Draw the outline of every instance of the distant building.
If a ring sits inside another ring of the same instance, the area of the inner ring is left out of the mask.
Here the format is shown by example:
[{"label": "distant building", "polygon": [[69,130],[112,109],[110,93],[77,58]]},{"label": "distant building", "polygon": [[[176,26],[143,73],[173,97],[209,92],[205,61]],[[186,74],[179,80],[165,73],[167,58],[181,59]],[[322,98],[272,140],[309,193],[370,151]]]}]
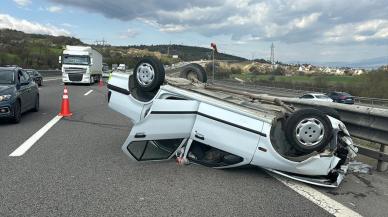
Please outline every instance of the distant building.
[{"label": "distant building", "polygon": [[365,70],[363,69],[356,69],[353,71],[353,75],[361,75],[365,73]]}]

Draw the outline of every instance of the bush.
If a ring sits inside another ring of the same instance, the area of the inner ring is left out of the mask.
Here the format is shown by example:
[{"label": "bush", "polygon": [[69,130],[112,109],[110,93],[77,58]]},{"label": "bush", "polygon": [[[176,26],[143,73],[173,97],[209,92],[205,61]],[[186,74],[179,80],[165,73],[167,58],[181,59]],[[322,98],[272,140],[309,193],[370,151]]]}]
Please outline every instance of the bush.
[{"label": "bush", "polygon": [[275,75],[282,76],[286,74],[286,70],[282,67],[278,66],[275,70],[272,71],[272,75]]}]

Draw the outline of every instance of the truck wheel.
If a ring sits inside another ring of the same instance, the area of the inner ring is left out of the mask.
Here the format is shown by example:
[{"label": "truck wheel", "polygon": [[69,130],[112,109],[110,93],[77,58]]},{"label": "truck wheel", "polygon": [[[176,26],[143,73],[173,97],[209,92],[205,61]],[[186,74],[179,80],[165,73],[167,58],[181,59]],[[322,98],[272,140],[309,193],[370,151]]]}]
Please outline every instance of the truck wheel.
[{"label": "truck wheel", "polygon": [[134,70],[134,77],[135,83],[139,90],[144,91],[152,91],[159,88],[163,83],[165,78],[165,72],[163,64],[158,60],[154,58],[148,57],[150,58],[145,58],[139,61],[136,66]]},{"label": "truck wheel", "polygon": [[202,66],[198,64],[194,63],[193,63],[184,67],[184,68],[181,72],[180,76],[181,78],[185,78],[189,80],[197,80],[203,83],[206,83],[207,81],[207,76],[206,72]]},{"label": "truck wheel", "polygon": [[321,150],[328,145],[332,137],[332,128],[331,123],[327,116],[322,112],[316,109],[309,108],[298,110],[290,115],[292,116],[287,119],[285,129],[285,134],[287,139],[289,143],[293,145],[295,149],[307,154],[312,152]]}]

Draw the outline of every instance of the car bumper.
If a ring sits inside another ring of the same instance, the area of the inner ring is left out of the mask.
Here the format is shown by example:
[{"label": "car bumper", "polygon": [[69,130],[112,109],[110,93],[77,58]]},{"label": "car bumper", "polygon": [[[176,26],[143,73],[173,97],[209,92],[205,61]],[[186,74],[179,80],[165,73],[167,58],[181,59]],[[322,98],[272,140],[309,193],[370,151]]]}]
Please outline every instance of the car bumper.
[{"label": "car bumper", "polygon": [[63,75],[62,78],[63,83],[72,83],[85,84],[89,84],[90,82],[90,77],[92,77],[88,74],[83,74],[81,79],[70,79],[69,75],[67,74],[65,75]]},{"label": "car bumper", "polygon": [[13,115],[13,102],[8,102],[9,101],[5,102],[0,102],[0,118],[5,118],[14,116]]}]

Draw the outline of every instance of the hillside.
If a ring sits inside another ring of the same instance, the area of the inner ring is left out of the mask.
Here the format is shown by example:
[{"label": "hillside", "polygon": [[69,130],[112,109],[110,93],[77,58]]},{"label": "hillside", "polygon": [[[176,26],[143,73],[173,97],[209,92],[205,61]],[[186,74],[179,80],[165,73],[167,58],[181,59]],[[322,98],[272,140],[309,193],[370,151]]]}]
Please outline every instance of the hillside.
[{"label": "hillside", "polygon": [[[169,52],[170,55],[178,55],[181,60],[186,61],[192,61],[204,59],[210,59],[212,54],[212,50],[208,48],[190,46],[171,44],[173,45],[142,45],[136,46],[130,45],[127,47],[132,48],[144,50],[155,51],[159,52],[163,54],[167,54]],[[217,59],[222,60],[234,60],[243,61],[247,59],[243,58],[223,53],[218,53],[216,57]]]},{"label": "hillside", "polygon": [[[36,34],[27,34],[19,31],[4,29],[0,29],[0,66],[5,65],[18,65],[26,68],[49,69],[59,68],[58,57],[61,53],[64,45],[87,45],[77,38],[61,36],[57,37],[53,36]],[[103,54],[104,60],[108,65],[115,64],[124,63],[131,67],[141,58],[145,56],[153,56],[161,59],[163,63],[168,64],[174,63],[180,61],[188,61],[205,59],[209,59],[211,54],[211,49],[190,46],[178,45],[159,45],[145,46],[147,45],[133,46],[93,46]],[[231,60],[245,60],[245,59],[227,54],[219,53],[216,59]],[[179,59],[173,59],[171,55],[178,55]],[[167,55],[168,51],[168,47],[170,47],[170,55]]]},{"label": "hillside", "polygon": [[27,34],[19,31],[3,29],[0,30],[0,65],[17,65],[29,68],[58,68],[58,57],[62,51],[62,47],[66,44],[73,45],[81,45],[83,44],[79,39],[61,36],[57,37],[37,34]]}]

